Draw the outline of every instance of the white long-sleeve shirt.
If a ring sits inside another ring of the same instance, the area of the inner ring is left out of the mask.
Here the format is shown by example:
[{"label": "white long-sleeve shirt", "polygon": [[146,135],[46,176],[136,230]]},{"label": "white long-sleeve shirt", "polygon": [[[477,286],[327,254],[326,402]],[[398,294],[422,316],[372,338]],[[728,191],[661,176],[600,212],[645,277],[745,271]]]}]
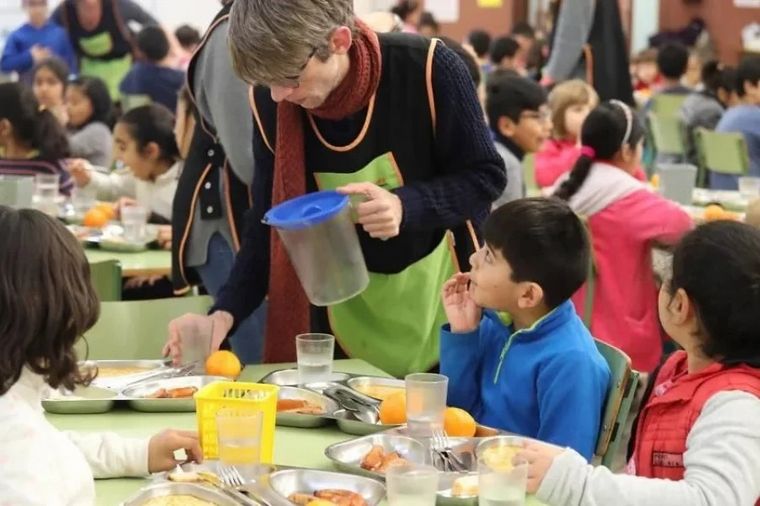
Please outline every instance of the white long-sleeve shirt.
[{"label": "white long-sleeve shirt", "polygon": [[0,506],[89,506],[95,503],[95,494],[93,478],[106,478],[122,476],[148,476],[148,439],[127,439],[111,433],[82,433],[57,431],[44,417],[41,400],[49,388],[41,376],[25,368],[20,378],[5,395],[0,396]]},{"label": "white long-sleeve shirt", "polygon": [[687,437],[686,451],[683,457],[685,472],[683,480],[677,481],[614,474],[607,468],[589,466],[582,457],[572,450],[567,450],[556,458],[546,475],[537,493],[537,498],[550,506],[714,506],[754,506],[760,495],[760,399],[748,393],[736,391],[715,393],[705,404]]}]

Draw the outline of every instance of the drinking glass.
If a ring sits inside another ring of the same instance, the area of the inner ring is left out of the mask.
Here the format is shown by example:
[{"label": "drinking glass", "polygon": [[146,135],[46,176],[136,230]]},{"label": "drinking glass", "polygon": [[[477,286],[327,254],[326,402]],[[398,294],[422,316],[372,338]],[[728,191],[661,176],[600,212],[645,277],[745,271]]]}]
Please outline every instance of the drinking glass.
[{"label": "drinking glass", "polygon": [[760,198],[760,177],[738,177],[738,188],[740,193],[742,197],[748,200],[752,200]]},{"label": "drinking glass", "polygon": [[335,340],[334,336],[327,334],[303,334],[296,336],[296,341],[297,361],[299,384],[328,382],[332,374],[334,347]]},{"label": "drinking glass", "polygon": [[206,360],[210,354],[213,331],[213,319],[207,316],[198,316],[197,318],[185,319],[181,319],[177,328],[179,335],[181,346],[181,361],[183,365],[195,364],[195,371],[203,373]]},{"label": "drinking glass", "polygon": [[386,473],[386,482],[388,506],[434,506],[436,502],[439,475],[435,468],[427,465],[407,464],[390,467]]},{"label": "drinking glass", "polygon": [[484,506],[524,506],[526,493],[528,466],[527,462],[514,463],[514,457],[524,445],[524,440],[518,437],[500,436],[488,439],[479,444],[477,449],[479,481],[479,505]]},{"label": "drinking glass", "polygon": [[60,175],[56,174],[35,174],[34,178],[35,184],[35,192],[36,206],[38,210],[52,216],[57,216],[59,212],[57,200],[59,193],[59,189]]},{"label": "drinking glass", "polygon": [[218,444],[218,457],[221,464],[236,467],[244,477],[249,478],[255,473],[260,464],[261,438],[263,418],[263,413],[258,410],[230,408],[224,408],[217,412],[216,417]]},{"label": "drinking glass", "polygon": [[406,376],[405,380],[406,388],[406,403],[407,429],[410,436],[417,437],[431,437],[434,431],[443,429],[444,414],[446,407],[448,378],[442,374],[420,373],[415,373]]},{"label": "drinking glass", "polygon": [[144,242],[147,236],[147,231],[148,211],[145,207],[134,205],[136,206],[123,206],[120,211],[122,226],[124,230],[124,239],[130,242]]}]

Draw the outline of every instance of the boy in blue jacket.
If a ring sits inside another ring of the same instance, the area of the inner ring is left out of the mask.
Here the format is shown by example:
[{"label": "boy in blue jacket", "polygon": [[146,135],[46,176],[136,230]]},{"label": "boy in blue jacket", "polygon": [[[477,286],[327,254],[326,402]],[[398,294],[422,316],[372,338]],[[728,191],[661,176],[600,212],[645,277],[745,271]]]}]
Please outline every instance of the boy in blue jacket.
[{"label": "boy in blue jacket", "polygon": [[602,411],[610,380],[609,368],[569,299],[585,281],[590,252],[583,224],[567,205],[554,199],[532,198],[510,202],[494,211],[484,225],[485,246],[470,257],[471,273],[458,273],[443,286],[442,297],[448,320],[441,333],[441,372],[449,377],[448,404],[468,410],[480,423],[576,450],[588,459],[592,457],[599,431]]}]

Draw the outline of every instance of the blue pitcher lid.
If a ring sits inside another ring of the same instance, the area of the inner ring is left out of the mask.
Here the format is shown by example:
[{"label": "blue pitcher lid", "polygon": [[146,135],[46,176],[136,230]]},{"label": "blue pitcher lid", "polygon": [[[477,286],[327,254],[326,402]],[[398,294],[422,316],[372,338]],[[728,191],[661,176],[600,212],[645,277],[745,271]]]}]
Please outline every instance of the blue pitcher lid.
[{"label": "blue pitcher lid", "polygon": [[282,203],[271,209],[265,214],[263,222],[271,226],[284,229],[299,229],[313,226],[328,220],[340,212],[349,203],[349,196],[333,191],[320,191],[300,196]]}]

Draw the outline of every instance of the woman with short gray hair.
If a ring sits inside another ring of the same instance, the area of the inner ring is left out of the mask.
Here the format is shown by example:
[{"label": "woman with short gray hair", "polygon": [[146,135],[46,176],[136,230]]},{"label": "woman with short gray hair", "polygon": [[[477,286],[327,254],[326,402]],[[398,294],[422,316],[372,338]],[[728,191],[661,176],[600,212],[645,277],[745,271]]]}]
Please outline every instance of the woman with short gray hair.
[{"label": "woman with short gray hair", "polygon": [[[438,361],[438,333],[445,316],[437,293],[445,280],[462,267],[477,246],[476,230],[507,183],[502,160],[495,152],[468,72],[458,57],[441,43],[408,34],[377,34],[355,17],[351,0],[292,0],[286,3],[267,0],[237,0],[231,12],[229,38],[234,67],[243,79],[255,85],[250,101],[255,118],[253,144],[256,169],[253,186],[254,205],[235,267],[213,310],[218,321],[228,321],[227,331],[253,311],[269,295],[265,362],[294,361],[294,335],[314,329],[334,333],[342,351],[351,357],[363,359],[395,375],[431,369]],[[286,200],[316,190],[331,190],[364,197],[357,209],[360,243],[371,277],[365,292],[341,304],[311,310],[281,241],[261,221],[267,209]]]}]

